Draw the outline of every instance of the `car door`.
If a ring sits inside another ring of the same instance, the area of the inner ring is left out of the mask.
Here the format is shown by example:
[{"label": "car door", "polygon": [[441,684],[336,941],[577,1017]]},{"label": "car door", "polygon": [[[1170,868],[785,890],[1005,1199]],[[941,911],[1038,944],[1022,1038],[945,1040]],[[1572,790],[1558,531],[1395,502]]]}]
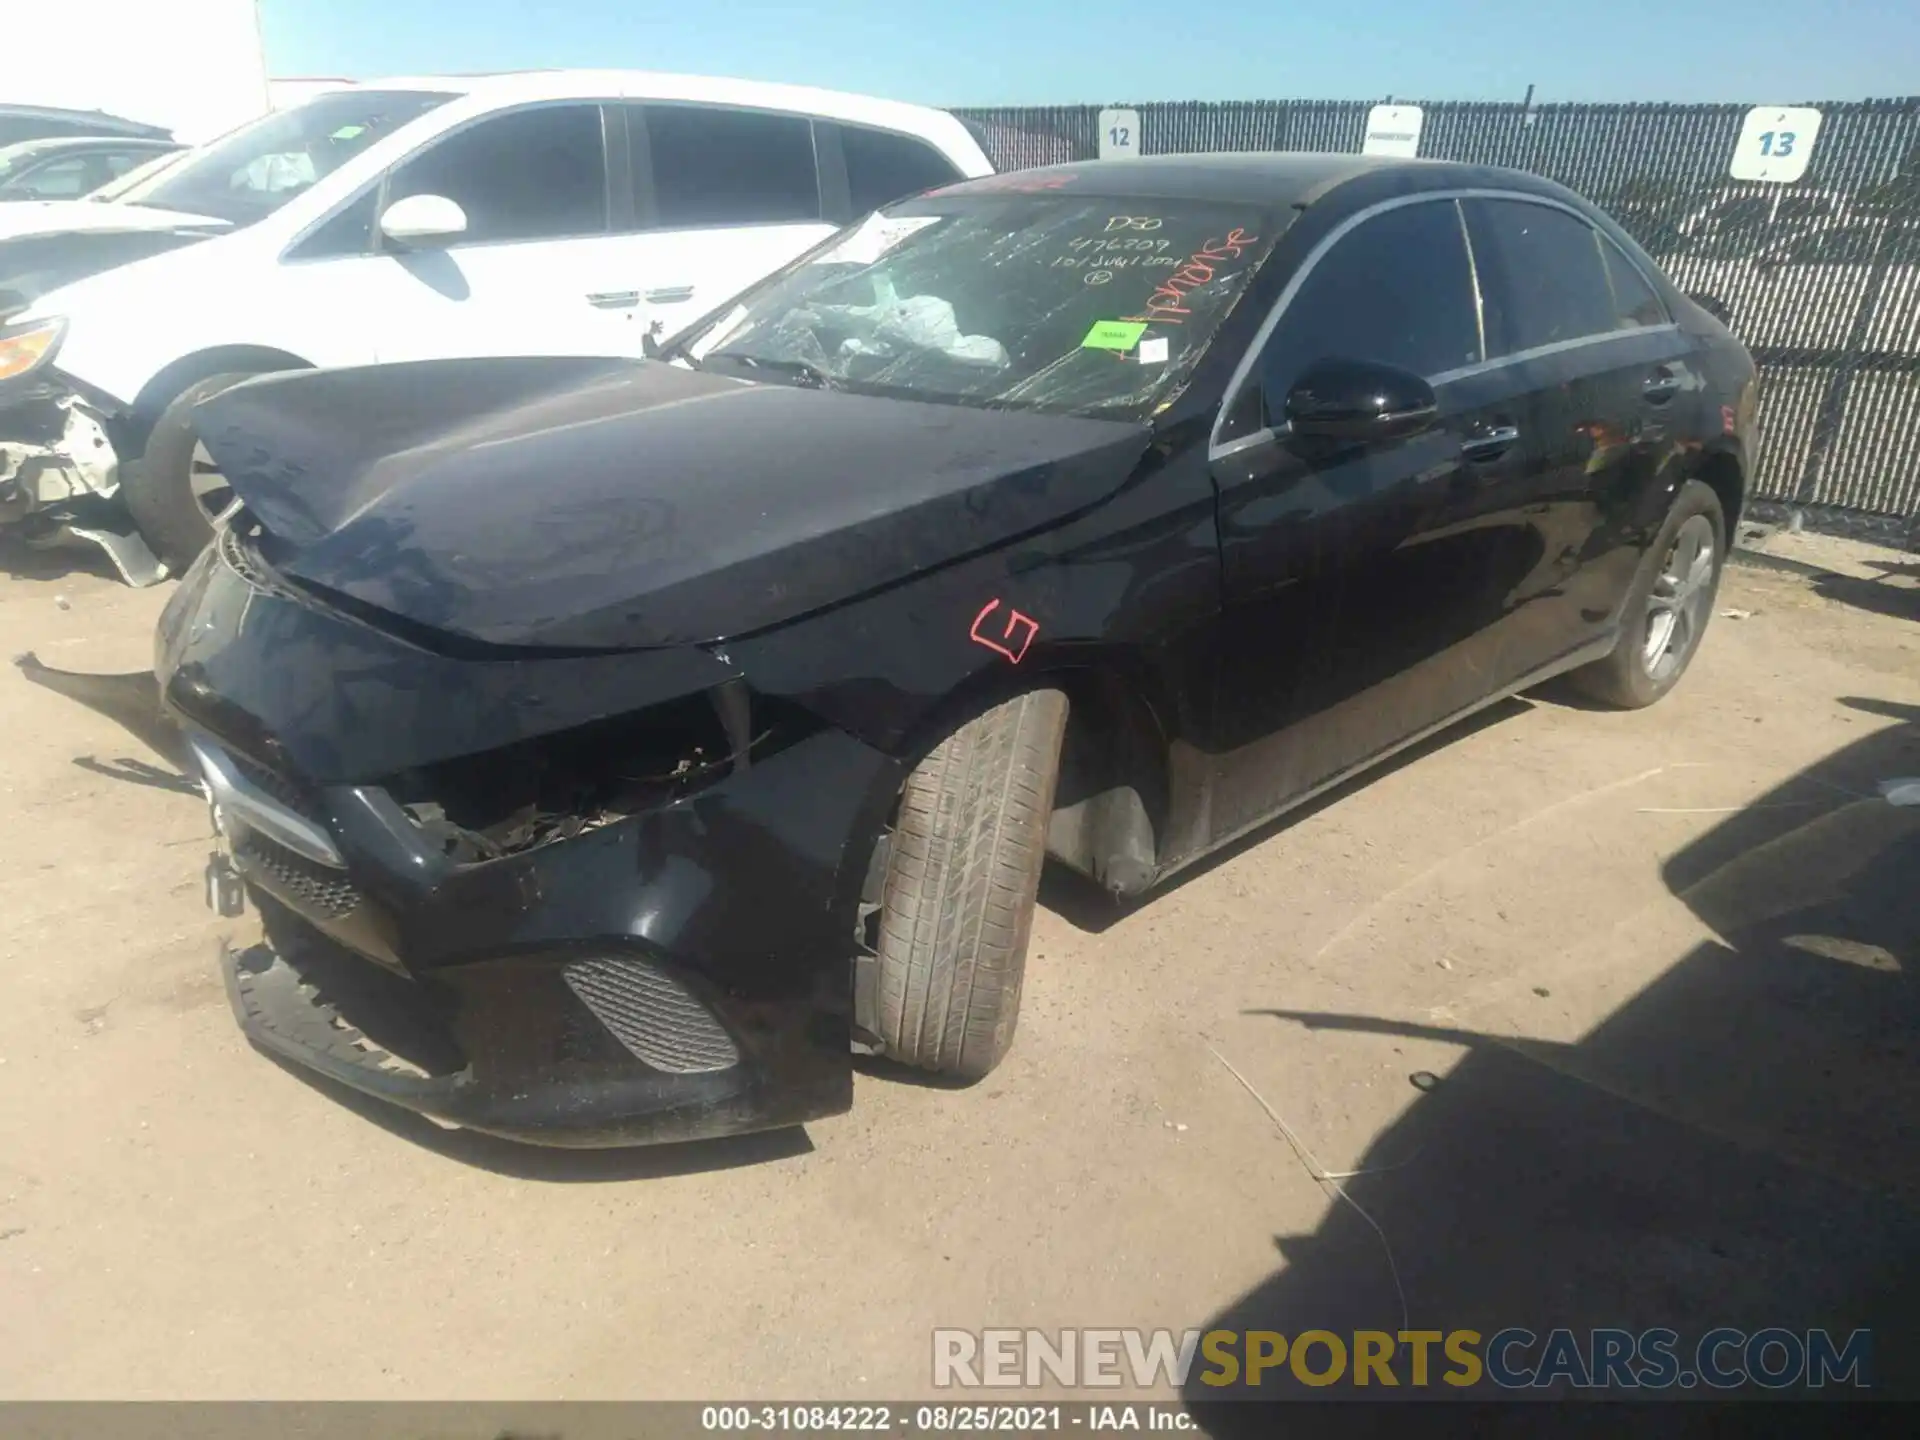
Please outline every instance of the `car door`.
[{"label": "car door", "polygon": [[666,338],[833,233],[839,226],[826,218],[812,122],[806,116],[694,103],[644,102],[625,105],[634,215],[632,231],[617,240],[620,256],[616,301]]},{"label": "car door", "polygon": [[1504,375],[1504,388],[1527,395],[1526,441],[1533,463],[1515,500],[1534,538],[1535,567],[1506,576],[1505,614],[1474,657],[1475,665],[1500,686],[1511,685],[1602,638],[1616,618],[1639,557],[1634,527],[1646,521],[1646,501],[1664,466],[1677,458],[1676,438],[1696,433],[1701,382],[1689,345],[1634,260],[1574,210],[1537,197],[1479,197],[1462,201],[1481,293],[1489,375]]},{"label": "car door", "polygon": [[[312,336],[345,360],[391,362],[455,356],[642,353],[641,335],[628,314],[598,303],[624,276],[619,238],[612,234],[602,106],[592,100],[536,104],[489,114],[430,141],[291,248],[283,267],[281,331]],[[381,235],[377,216],[400,199],[421,195],[437,195],[455,202],[465,215],[465,232],[438,240],[400,244]],[[327,364],[334,356],[318,352],[310,357]]]},{"label": "car door", "polygon": [[[1247,388],[1230,405],[1215,451],[1225,592],[1215,718],[1217,767],[1211,827],[1216,840],[1238,832],[1274,809],[1453,714],[1483,694],[1489,679],[1461,663],[1500,619],[1506,579],[1534,564],[1526,527],[1513,516],[1530,463],[1520,424],[1525,397],[1484,364],[1477,300],[1461,212],[1452,198],[1422,198],[1366,212],[1302,265],[1247,373]],[[1376,447],[1319,455],[1272,426],[1296,380],[1316,361],[1342,357],[1395,365],[1429,380],[1440,418],[1427,432]]]}]

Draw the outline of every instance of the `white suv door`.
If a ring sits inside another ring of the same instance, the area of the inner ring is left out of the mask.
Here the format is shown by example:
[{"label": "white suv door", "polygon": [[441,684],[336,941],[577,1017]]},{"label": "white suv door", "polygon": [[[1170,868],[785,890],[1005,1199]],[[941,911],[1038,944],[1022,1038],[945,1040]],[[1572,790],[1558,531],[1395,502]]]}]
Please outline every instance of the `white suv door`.
[{"label": "white suv door", "polygon": [[[632,306],[609,305],[606,294],[629,287],[631,240],[611,233],[603,113],[597,102],[573,100],[529,105],[485,116],[430,142],[291,249],[286,263],[301,270],[297,283],[283,287],[291,304],[329,313],[335,325],[360,326],[379,363],[457,356],[642,353]],[[432,195],[457,204],[466,224],[458,233],[399,242],[382,233],[378,218],[401,200]]]},{"label": "white suv door", "polygon": [[697,104],[635,103],[626,106],[636,230],[629,240],[632,269],[627,284],[637,293],[643,319],[669,335],[834,232],[839,226],[824,217],[811,119],[804,116]]}]

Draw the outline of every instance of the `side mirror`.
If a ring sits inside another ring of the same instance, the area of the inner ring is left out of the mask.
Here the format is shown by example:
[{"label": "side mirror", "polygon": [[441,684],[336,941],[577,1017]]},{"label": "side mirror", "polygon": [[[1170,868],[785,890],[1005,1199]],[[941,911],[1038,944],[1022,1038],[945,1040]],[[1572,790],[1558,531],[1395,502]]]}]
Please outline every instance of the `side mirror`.
[{"label": "side mirror", "polygon": [[1373,362],[1333,358],[1315,362],[1299,378],[1284,398],[1284,414],[1293,435],[1304,439],[1351,444],[1380,443],[1409,437],[1430,428],[1438,418],[1435,393],[1424,378],[1397,367]]},{"label": "side mirror", "polygon": [[434,194],[418,194],[395,201],[384,210],[379,221],[380,232],[387,238],[405,245],[446,243],[465,233],[468,222],[463,209],[451,199]]}]

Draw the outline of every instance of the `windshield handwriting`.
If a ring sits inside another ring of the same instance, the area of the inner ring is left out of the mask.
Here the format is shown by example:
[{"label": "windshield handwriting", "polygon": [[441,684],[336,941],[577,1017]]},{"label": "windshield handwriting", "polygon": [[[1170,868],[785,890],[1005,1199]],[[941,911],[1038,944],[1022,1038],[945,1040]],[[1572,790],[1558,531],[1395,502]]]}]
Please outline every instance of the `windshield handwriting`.
[{"label": "windshield handwriting", "polygon": [[1221,240],[1209,240],[1195,251],[1170,274],[1157,282],[1142,313],[1126,318],[1179,325],[1193,312],[1182,303],[1187,293],[1213,281],[1223,262],[1240,258],[1244,251],[1258,242],[1258,237],[1249,235],[1240,227],[1235,227]]}]

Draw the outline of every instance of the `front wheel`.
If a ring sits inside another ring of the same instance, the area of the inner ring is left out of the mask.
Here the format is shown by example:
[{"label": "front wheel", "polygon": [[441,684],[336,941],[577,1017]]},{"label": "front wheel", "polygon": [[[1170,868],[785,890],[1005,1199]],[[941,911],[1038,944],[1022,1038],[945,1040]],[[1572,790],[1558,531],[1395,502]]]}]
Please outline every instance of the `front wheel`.
[{"label": "front wheel", "polygon": [[155,422],[138,461],[125,468],[120,489],[128,510],[151,551],[177,576],[190,566],[212,538],[214,524],[232,507],[235,498],[199,438],[193,412],[200,403],[254,377],[251,373],[225,373],[196,382],[170,403]]},{"label": "front wheel", "polygon": [[1702,481],[1684,482],[1657,536],[1644,557],[1625,606],[1620,641],[1610,655],[1573,673],[1569,679],[1591,697],[1620,708],[1641,708],[1655,703],[1677,684],[1696,652],[1712,614],[1727,543],[1725,517],[1717,494]]},{"label": "front wheel", "polygon": [[1011,1045],[1019,1007],[1029,933],[1044,856],[1069,702],[1059,690],[1036,690],[991,709],[945,738],[907,778],[877,876],[879,907],[872,992],[856,999],[858,1025],[877,1039],[881,1053],[905,1064],[966,1080],[980,1079],[997,1065]]}]

